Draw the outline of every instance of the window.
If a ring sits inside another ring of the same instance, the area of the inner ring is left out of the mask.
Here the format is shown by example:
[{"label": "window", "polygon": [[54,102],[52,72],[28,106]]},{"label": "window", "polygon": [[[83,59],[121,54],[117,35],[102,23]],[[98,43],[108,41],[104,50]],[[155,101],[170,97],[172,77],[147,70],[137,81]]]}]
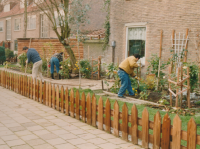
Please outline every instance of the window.
[{"label": "window", "polygon": [[128,40],[129,44],[128,42],[129,48],[128,46],[129,50],[129,55],[135,54],[139,54],[142,56],[140,57],[145,57],[145,48],[146,32],[146,28],[142,27],[137,27],[135,28],[129,28],[128,31]]},{"label": "window", "polygon": [[55,19],[56,19],[56,23],[57,27],[60,27],[60,22],[62,26],[63,22],[62,20],[66,19],[64,17],[64,11],[62,10],[61,9],[59,13],[61,14],[59,16],[57,11],[54,11]]},{"label": "window", "polygon": [[19,19],[15,19],[15,24],[14,29],[15,31],[19,31],[20,29],[21,20]]},{"label": "window", "polygon": [[6,12],[10,11],[10,4],[6,4],[4,7],[4,12]]},{"label": "window", "polygon": [[3,32],[3,21],[0,21],[0,32]]},{"label": "window", "polygon": [[6,38],[7,40],[11,40],[11,19],[7,19],[9,20],[6,20]]},{"label": "window", "polygon": [[41,38],[47,38],[48,36],[48,29],[49,31],[48,26],[48,19],[46,15],[45,14],[41,14]]},{"label": "window", "polygon": [[29,30],[36,29],[36,15],[31,15],[33,16],[28,16],[27,19],[27,29]]}]

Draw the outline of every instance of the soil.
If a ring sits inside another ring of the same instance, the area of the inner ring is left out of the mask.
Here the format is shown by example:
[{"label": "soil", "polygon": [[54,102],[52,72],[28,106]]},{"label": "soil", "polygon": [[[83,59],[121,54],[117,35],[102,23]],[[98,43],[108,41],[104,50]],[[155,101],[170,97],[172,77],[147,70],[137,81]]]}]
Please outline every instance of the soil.
[{"label": "soil", "polygon": [[[149,91],[148,101],[154,102],[155,103],[159,103],[159,100],[162,99],[163,96],[163,94],[161,93],[149,90],[148,93]],[[200,109],[200,105],[196,104],[195,105],[195,100],[191,99],[191,100],[190,104],[191,108],[196,109]],[[180,108],[184,109],[187,109],[188,107],[186,100],[183,99],[182,107]],[[173,99],[172,101],[172,105],[175,106],[176,100],[177,99]],[[138,98],[140,98],[139,94],[138,96],[133,97],[140,100],[143,100]],[[168,91],[164,91],[166,95],[169,95],[169,92]],[[169,107],[170,105],[170,104],[166,104],[162,106],[166,107],[165,106]],[[170,103],[170,100],[165,98],[163,98],[164,99],[168,101],[168,103]],[[153,107],[155,106],[151,105],[152,108],[158,108],[157,106]],[[196,100],[200,100],[200,98],[198,99]]]}]

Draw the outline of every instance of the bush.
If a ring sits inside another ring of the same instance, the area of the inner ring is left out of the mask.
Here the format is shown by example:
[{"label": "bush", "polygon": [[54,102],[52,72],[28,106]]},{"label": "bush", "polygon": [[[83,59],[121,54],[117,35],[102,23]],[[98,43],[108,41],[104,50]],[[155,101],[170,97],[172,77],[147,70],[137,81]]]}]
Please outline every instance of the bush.
[{"label": "bush", "polygon": [[83,76],[83,77],[88,78],[92,77],[91,76],[91,66],[89,60],[85,60],[87,59],[79,61],[80,65],[80,71]]},{"label": "bush", "polygon": [[0,61],[2,64],[3,66],[3,62],[6,61],[5,52],[5,48],[1,46],[0,47]]},{"label": "bush", "polygon": [[24,66],[25,68],[27,57],[26,53],[23,53],[19,55],[18,58],[20,60],[19,63],[23,69]]},{"label": "bush", "polygon": [[62,67],[62,68],[59,72],[60,75],[65,78],[70,78],[70,73],[72,72],[70,59],[69,58],[61,62],[60,63]]},{"label": "bush", "polygon": [[42,58],[42,71],[47,71],[47,60],[44,58]]},{"label": "bush", "polygon": [[14,52],[11,50],[7,48],[6,50],[5,48],[5,54],[6,58],[10,58],[9,59],[14,57]]}]

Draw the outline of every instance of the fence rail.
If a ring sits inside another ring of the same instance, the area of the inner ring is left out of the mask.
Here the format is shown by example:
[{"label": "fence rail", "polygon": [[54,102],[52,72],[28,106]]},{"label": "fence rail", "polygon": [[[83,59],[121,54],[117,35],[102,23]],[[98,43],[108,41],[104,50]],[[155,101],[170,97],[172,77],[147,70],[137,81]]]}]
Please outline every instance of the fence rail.
[{"label": "fence rail", "polygon": [[[119,105],[117,101],[115,101],[113,110],[111,109],[111,105],[109,100],[107,99],[104,108],[102,98],[100,97],[97,104],[97,100],[94,94],[91,99],[90,93],[86,96],[84,91],[80,97],[78,89],[75,94],[73,89],[71,89],[70,94],[68,88],[64,89],[62,85],[59,90],[59,86],[56,86],[53,84],[45,82],[43,83],[38,80],[33,80],[25,75],[21,75],[8,72],[4,71],[0,71],[0,85],[5,88],[12,90],[15,92],[32,99],[43,104],[59,111],[79,120],[81,119],[82,121],[99,129],[107,132],[112,133],[117,137],[119,137],[119,131],[123,132],[122,133],[122,139],[128,141],[128,135],[131,135],[131,140],[133,144],[138,144],[138,139],[142,139],[142,148],[149,148],[149,143],[152,143],[154,149],[196,149],[197,144],[200,145],[200,135],[197,135],[197,125],[192,117],[188,123],[188,130],[186,131],[181,130],[181,121],[178,115],[176,115],[173,121],[173,125],[171,125],[171,120],[168,114],[166,114],[161,122],[161,117],[158,111],[154,117],[154,122],[149,121],[149,114],[147,109],[145,108],[142,113],[142,118],[138,118],[138,110],[134,104],[131,110],[131,115],[128,115],[128,108],[125,102],[122,108],[122,112],[119,112]],[[187,141],[187,147],[181,145],[181,140]],[[142,130],[138,130],[138,126],[142,126]],[[149,134],[149,130],[153,130],[153,134]],[[119,120],[122,120],[122,123],[119,123]],[[111,126],[114,130],[111,132]],[[74,99],[74,94],[77,96]],[[131,126],[128,125],[131,123]]]}]

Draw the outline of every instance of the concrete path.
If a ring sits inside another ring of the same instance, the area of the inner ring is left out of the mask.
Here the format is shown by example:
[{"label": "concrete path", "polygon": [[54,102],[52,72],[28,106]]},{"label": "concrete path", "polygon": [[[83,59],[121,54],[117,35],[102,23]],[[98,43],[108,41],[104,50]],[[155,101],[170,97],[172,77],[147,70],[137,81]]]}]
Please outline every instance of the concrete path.
[{"label": "concrete path", "polygon": [[39,149],[94,149],[98,148],[109,149],[121,148],[126,149],[140,149],[141,147],[134,145],[112,135],[81,122],[75,119],[65,115],[55,110],[16,93],[4,88],[0,87],[0,149]]}]

